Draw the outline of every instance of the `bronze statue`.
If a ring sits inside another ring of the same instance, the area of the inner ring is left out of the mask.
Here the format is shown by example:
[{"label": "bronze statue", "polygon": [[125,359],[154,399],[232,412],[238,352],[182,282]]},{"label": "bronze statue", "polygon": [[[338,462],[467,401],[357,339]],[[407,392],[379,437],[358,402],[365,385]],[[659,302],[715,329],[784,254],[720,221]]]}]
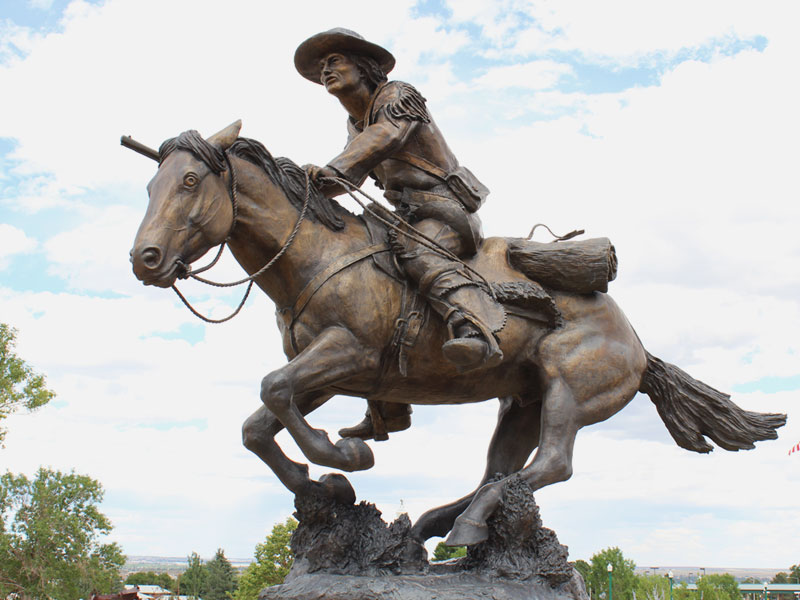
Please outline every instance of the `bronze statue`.
[{"label": "bronze statue", "polygon": [[[393,404],[460,404],[500,398],[501,408],[489,448],[485,473],[477,490],[448,505],[426,512],[412,528],[417,539],[447,535],[450,545],[476,544],[487,538],[486,520],[499,504],[506,478],[515,473],[534,490],[571,477],[574,437],[582,427],[605,420],[623,408],[639,390],[649,395],[678,445],[702,453],[712,449],[705,436],[726,450],[750,449],[757,440],[774,439],[786,416],[744,411],[719,392],[647,353],[630,324],[605,289],[617,266],[608,240],[543,244],[510,238],[476,239],[477,252],[463,260],[414,232],[428,217],[408,215],[414,226],[391,220],[397,216],[372,205],[362,217],[350,213],[328,198],[333,185],[348,187],[348,180],[321,169],[323,193],[316,190],[305,171],[286,158],[275,158],[257,141],[239,137],[240,121],[205,140],[192,130],[163,143],[158,153],[159,169],[148,186],[150,202],[131,252],[134,273],[144,284],[169,287],[190,273],[190,265],[213,247],[227,242],[235,258],[275,303],[288,364],[264,376],[261,387],[262,406],[243,424],[243,441],[297,497],[320,494],[352,503],[356,494],[344,476],[337,474],[311,480],[307,466],[288,459],[274,439],[285,426],[309,461],[345,471],[369,469],[374,461],[370,447],[358,436],[331,442],[326,432],[312,428],[304,417],[338,393]],[[389,258],[401,246],[399,262],[407,269],[414,263],[415,242],[425,247],[418,256],[440,251],[454,264],[436,271],[427,283],[458,280],[462,285],[441,284],[443,300],[422,281],[417,283],[431,302],[451,302],[490,348],[494,339],[503,354],[484,351],[482,364],[460,363],[473,344],[446,357],[441,348],[461,339],[460,322],[443,318],[416,301],[414,290]],[[389,191],[400,191],[400,204],[425,210],[427,200],[414,204],[416,190],[430,191],[424,185],[395,187],[389,174],[406,169],[383,159],[343,173],[356,183],[372,170]],[[504,319],[495,327],[478,307],[482,302],[499,305]],[[452,228],[452,223],[432,215],[434,234]],[[463,288],[471,294],[462,307],[448,290]],[[411,123],[430,124],[402,117],[399,126]],[[554,260],[564,261],[549,273],[547,268]],[[435,190],[451,201],[448,190]]]},{"label": "bronze statue", "polygon": [[[340,101],[347,113],[348,138],[346,148],[322,168],[310,165],[306,167],[322,192],[329,198],[345,191],[340,184],[324,184],[327,178],[340,177],[360,186],[370,174],[404,220],[458,258],[473,256],[482,241],[481,224],[476,212],[489,192],[469,170],[459,164],[427,109],[425,99],[412,85],[386,79],[396,61],[386,49],[367,41],[353,31],[337,28],[311,37],[300,45],[295,54],[295,66],[303,77],[322,86]],[[494,366],[503,359],[495,334],[503,325],[504,313],[498,303],[462,265],[408,237],[393,235],[392,249],[404,273],[436,312],[445,320],[450,338],[442,346],[443,355],[463,372],[485,365]],[[339,431],[341,436],[368,439],[376,436],[372,415],[383,419],[387,431],[398,431],[411,425],[408,406],[373,402],[364,421],[355,427]]]}]

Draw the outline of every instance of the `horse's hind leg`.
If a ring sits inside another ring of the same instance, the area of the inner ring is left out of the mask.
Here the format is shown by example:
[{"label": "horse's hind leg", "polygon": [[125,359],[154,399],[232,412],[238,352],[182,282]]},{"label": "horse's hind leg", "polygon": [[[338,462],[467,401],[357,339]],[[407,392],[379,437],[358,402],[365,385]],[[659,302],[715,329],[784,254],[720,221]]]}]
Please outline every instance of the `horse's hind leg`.
[{"label": "horse's hind leg", "polygon": [[[522,407],[514,397],[501,398],[497,424],[487,452],[487,464],[485,472],[478,489],[498,474],[505,476],[522,469],[530,454],[537,445],[539,440],[541,403],[537,402]],[[423,514],[414,525],[411,534],[423,542],[433,536],[444,537],[453,526],[456,517],[468,507],[477,490],[460,499],[447,505],[435,508]]]},{"label": "horse's hind leg", "polygon": [[[541,438],[539,447],[530,465],[519,472],[534,490],[549,484],[568,479],[572,473],[572,453],[576,434],[580,426],[576,422],[576,404],[572,393],[561,379],[551,381],[547,388],[541,414]],[[485,520],[497,507],[502,499],[505,480],[501,480],[483,486],[475,495],[469,507],[456,518],[454,526],[446,543],[451,546],[476,544],[488,538],[488,528]]]},{"label": "horse's hind leg", "polygon": [[[564,350],[569,347],[554,335],[549,344],[540,345],[540,353],[543,358],[543,379],[545,390],[542,406],[541,440],[533,461],[519,473],[534,491],[550,484],[569,479],[572,474],[572,460],[575,437],[581,427],[604,420],[621,410],[633,397],[638,389],[645,364],[644,351],[629,328],[630,336],[620,336],[621,340],[606,339],[603,344],[594,346],[590,356],[582,346],[590,341],[575,344],[573,353]],[[458,517],[447,541],[448,545],[471,545],[485,540],[488,535],[486,520],[498,506],[502,498],[505,480],[485,485],[478,492],[467,510]]]},{"label": "horse's hind leg", "polygon": [[[261,406],[244,422],[242,430],[243,444],[265,462],[288,489],[297,495],[306,495],[313,492],[319,492],[345,503],[353,503],[356,495],[349,483],[343,476],[336,474],[324,476],[318,481],[310,480],[308,473],[308,466],[291,460],[283,453],[274,438],[284,427],[274,414],[265,406]],[[319,407],[330,398],[332,394],[315,394],[295,399],[298,408],[304,415]]]}]

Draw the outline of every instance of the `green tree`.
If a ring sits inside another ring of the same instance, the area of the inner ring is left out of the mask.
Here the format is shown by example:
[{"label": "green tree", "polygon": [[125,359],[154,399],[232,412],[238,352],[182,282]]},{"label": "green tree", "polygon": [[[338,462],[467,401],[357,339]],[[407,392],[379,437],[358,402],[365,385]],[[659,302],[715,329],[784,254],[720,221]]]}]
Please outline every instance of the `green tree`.
[{"label": "green tree", "polygon": [[785,584],[790,583],[789,576],[786,572],[779,572],[772,578],[771,583],[780,584]]},{"label": "green tree", "polygon": [[213,559],[206,563],[207,575],[206,584],[202,596],[204,600],[224,600],[232,595],[236,588],[236,575],[232,565],[225,556],[223,551],[220,547],[217,551]]},{"label": "green tree", "polygon": [[121,588],[120,569],[126,560],[117,544],[100,544],[99,537],[111,531],[111,522],[97,509],[103,495],[101,484],[86,476],[40,468],[34,480],[8,473],[0,477],[0,599],[15,592],[24,598],[34,600],[56,597],[60,600],[75,600],[89,597],[92,591],[111,592]]},{"label": "green tree", "polygon": [[635,587],[637,600],[665,600],[669,599],[669,580],[667,577],[655,575],[644,575],[636,576],[636,582]]},{"label": "green tree", "polygon": [[790,583],[800,583],[800,562],[799,564],[791,566],[788,576]]},{"label": "green tree", "polygon": [[697,588],[704,600],[741,600],[741,595],[738,585],[733,575],[727,574],[714,574],[705,576],[699,579],[697,583]]},{"label": "green tree", "polygon": [[187,559],[187,568],[183,573],[178,576],[178,586],[181,594],[194,598],[198,598],[204,593],[208,574],[208,570],[197,553],[193,552]]},{"label": "green tree", "polygon": [[631,560],[625,559],[621,550],[617,546],[600,551],[591,557],[591,568],[589,574],[589,579],[586,583],[591,586],[593,598],[600,598],[602,593],[607,600],[609,595],[608,564],[613,565],[613,600],[632,600],[636,582],[634,573],[635,563]]},{"label": "green tree", "polygon": [[588,594],[588,584],[591,567],[588,562],[582,559],[577,559],[573,564],[573,566],[578,572],[581,576],[587,589]]},{"label": "green tree", "polygon": [[290,546],[292,532],[297,528],[297,521],[289,517],[284,523],[276,524],[263,543],[257,545],[255,549],[255,562],[251,563],[240,577],[238,583],[238,588],[233,597],[237,600],[257,600],[259,593],[263,588],[282,583],[293,563],[293,557]]},{"label": "green tree", "polygon": [[460,546],[452,547],[446,546],[444,541],[440,541],[437,545],[434,550],[432,562],[438,562],[461,557],[466,556],[466,546]]},{"label": "green tree", "polygon": [[695,591],[688,589],[688,584],[685,580],[680,583],[681,584],[674,587],[673,594],[674,600],[698,600],[698,597]]},{"label": "green tree", "polygon": [[[46,404],[54,397],[54,393],[46,388],[44,376],[37,373],[14,353],[17,331],[5,324],[0,323],[0,422],[11,414],[21,409],[32,411]],[[8,430],[0,425],[0,448]]]},{"label": "green tree", "polygon": [[129,574],[124,583],[129,586],[138,585],[158,585],[164,589],[174,592],[176,591],[176,581],[166,572],[158,574],[152,571],[138,572]]}]

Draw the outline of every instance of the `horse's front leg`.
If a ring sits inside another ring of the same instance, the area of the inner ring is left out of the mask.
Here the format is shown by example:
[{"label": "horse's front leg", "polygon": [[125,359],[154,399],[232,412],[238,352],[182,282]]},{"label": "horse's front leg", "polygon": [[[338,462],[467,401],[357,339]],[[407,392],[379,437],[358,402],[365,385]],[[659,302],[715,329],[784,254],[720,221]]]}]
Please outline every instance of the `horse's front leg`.
[{"label": "horse's front leg", "polygon": [[[346,504],[355,503],[355,493],[351,485],[342,474],[325,474],[316,482],[309,477],[307,465],[292,461],[284,454],[274,439],[278,432],[285,427],[267,407],[263,405],[245,421],[242,430],[243,442],[246,447],[264,461],[272,470],[284,485],[297,496],[303,496],[315,493],[325,495]],[[294,398],[298,407],[304,415],[319,407],[330,398],[331,394],[321,394],[317,393]]]},{"label": "horse's front leg", "polygon": [[262,380],[261,399],[285,426],[307,458],[316,464],[348,471],[364,470],[373,466],[374,458],[371,449],[359,438],[343,438],[333,445],[325,431],[312,429],[292,398],[322,390],[343,382],[355,376],[375,371],[379,364],[378,353],[363,346],[349,330],[342,327],[332,327],[325,330],[306,348],[285,366],[269,374]]}]

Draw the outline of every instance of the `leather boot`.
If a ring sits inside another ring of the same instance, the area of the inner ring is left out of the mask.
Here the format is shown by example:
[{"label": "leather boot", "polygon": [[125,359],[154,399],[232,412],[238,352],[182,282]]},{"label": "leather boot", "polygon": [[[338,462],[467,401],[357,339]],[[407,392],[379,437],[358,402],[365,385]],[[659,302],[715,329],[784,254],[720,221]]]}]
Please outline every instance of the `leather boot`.
[{"label": "leather boot", "polygon": [[458,368],[459,372],[463,373],[481,367],[490,368],[496,366],[502,362],[504,355],[493,338],[490,343],[477,326],[469,321],[465,321],[454,329],[454,338],[442,345],[442,352],[444,357]]},{"label": "leather boot", "polygon": [[[410,427],[412,409],[410,405],[373,401],[369,401],[370,405],[363,420],[355,426],[340,429],[338,433],[341,438],[356,437],[366,440],[374,438],[377,442],[388,439],[388,433],[403,431]],[[373,410],[378,410],[382,419],[383,431],[376,431],[373,421],[372,414]]]},{"label": "leather boot", "polygon": [[455,289],[447,291],[438,298],[431,298],[431,305],[438,310],[446,306],[447,310],[440,313],[446,315],[446,322],[452,338],[441,347],[445,358],[457,367],[460,372],[466,372],[480,367],[489,368],[496,366],[504,359],[494,333],[504,327],[506,315],[504,309],[480,287],[471,282]]}]

